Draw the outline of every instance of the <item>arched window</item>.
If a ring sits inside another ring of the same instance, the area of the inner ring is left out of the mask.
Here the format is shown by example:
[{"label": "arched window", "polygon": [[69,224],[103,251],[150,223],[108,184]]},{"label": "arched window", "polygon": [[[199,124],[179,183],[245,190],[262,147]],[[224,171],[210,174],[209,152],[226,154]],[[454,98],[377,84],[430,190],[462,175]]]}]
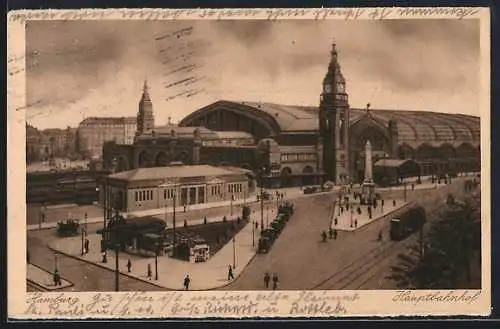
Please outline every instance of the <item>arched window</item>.
[{"label": "arched window", "polygon": [[163,151],[162,151],[157,154],[155,164],[157,167],[166,166],[169,164],[169,157],[167,153]]},{"label": "arched window", "polygon": [[149,155],[147,151],[145,150],[139,154],[138,161],[139,168],[140,167],[148,167],[149,165]]},{"label": "arched window", "polygon": [[281,170],[281,175],[280,173],[281,178],[281,182],[283,187],[287,187],[292,185],[292,179],[291,175],[292,173],[290,168],[288,167],[286,167]]}]

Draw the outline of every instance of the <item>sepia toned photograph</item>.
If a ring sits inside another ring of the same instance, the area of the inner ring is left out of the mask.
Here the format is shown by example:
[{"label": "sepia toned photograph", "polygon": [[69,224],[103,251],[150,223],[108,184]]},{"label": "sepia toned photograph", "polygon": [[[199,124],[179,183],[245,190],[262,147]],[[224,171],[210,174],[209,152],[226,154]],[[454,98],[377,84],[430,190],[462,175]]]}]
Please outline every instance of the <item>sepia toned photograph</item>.
[{"label": "sepia toned photograph", "polygon": [[[393,291],[392,302],[404,302],[414,291],[443,290],[441,297],[457,303],[475,298],[474,292],[484,290],[484,215],[481,210],[481,190],[485,181],[481,145],[483,114],[490,109],[482,107],[480,19],[294,20],[139,20],[45,20],[25,21],[25,106],[22,112],[25,117],[25,163],[26,293],[135,292],[259,292],[277,296],[288,291],[301,291],[304,300],[309,292],[348,291],[357,296],[365,291]],[[296,304],[297,313],[308,313],[308,304]]]}]

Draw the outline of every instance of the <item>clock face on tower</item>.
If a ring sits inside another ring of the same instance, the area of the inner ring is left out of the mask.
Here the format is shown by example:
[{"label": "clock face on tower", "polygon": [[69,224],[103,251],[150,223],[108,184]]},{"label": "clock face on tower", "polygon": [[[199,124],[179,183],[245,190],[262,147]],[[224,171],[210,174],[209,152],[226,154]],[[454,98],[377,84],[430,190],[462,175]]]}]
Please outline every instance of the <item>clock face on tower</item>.
[{"label": "clock face on tower", "polygon": [[337,86],[338,90],[338,92],[343,93],[345,92],[345,84],[341,83],[340,82]]},{"label": "clock face on tower", "polygon": [[324,87],[324,92],[329,94],[330,93],[332,92],[332,88],[330,84],[326,84]]}]

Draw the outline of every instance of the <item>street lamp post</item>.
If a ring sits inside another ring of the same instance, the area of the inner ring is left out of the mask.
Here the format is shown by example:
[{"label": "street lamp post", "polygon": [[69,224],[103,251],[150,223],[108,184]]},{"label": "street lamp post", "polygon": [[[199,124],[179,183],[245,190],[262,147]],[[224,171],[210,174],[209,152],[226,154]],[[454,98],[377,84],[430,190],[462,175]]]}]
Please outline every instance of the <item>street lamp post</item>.
[{"label": "street lamp post", "polygon": [[269,226],[269,206],[266,206],[266,228],[270,227]]},{"label": "street lamp post", "polygon": [[116,243],[115,248],[115,291],[118,292],[119,290],[119,250],[120,246],[119,243]]},{"label": "street lamp post", "polygon": [[253,220],[252,223],[252,246],[255,246],[255,226]]},{"label": "street lamp post", "polygon": [[264,229],[264,221],[263,217],[264,217],[263,213],[264,213],[263,194],[263,183],[264,171],[264,167],[262,167],[261,170],[260,177],[261,175],[260,184],[260,197],[261,215],[261,235]]},{"label": "street lamp post", "polygon": [[43,212],[42,208],[40,208],[39,215],[39,230],[43,229],[42,228],[42,210]]},{"label": "street lamp post", "polygon": [[236,258],[235,251],[235,238],[234,235],[232,240],[233,244],[233,269],[235,269],[235,264],[236,266],[235,262]]},{"label": "street lamp post", "polygon": [[155,244],[155,280],[158,280],[158,258],[159,248],[159,244],[157,241]]},{"label": "street lamp post", "polygon": [[405,180],[404,185],[404,200],[406,203],[407,199],[407,184]]},{"label": "street lamp post", "polygon": [[54,273],[58,272],[58,254],[56,251],[54,254]]},{"label": "street lamp post", "polygon": [[423,228],[423,224],[420,229],[419,235],[420,249],[420,261],[424,260],[423,259],[424,251],[424,245]]},{"label": "street lamp post", "polygon": [[233,204],[234,194],[231,195],[230,204],[230,215],[232,218],[233,214]]},{"label": "street lamp post", "polygon": [[176,252],[176,193],[177,195],[176,190],[174,190],[173,199],[173,219],[173,247],[172,254],[175,258]]},{"label": "street lamp post", "polygon": [[353,225],[353,208],[351,205],[350,210],[350,226],[352,229]]},{"label": "street lamp post", "polygon": [[85,228],[82,228],[81,231],[81,254],[83,257],[84,253],[84,240],[85,232]]}]

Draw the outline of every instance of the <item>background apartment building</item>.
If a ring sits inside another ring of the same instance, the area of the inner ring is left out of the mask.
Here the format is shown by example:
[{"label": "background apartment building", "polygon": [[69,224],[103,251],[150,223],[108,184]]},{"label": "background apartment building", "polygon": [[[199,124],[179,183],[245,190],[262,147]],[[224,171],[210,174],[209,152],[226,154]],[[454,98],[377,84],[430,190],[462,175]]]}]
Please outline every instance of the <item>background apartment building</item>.
[{"label": "background apartment building", "polygon": [[26,151],[27,161],[30,162],[40,160],[45,160],[52,157],[64,156],[68,156],[76,153],[76,146],[77,133],[76,128],[68,127],[65,129],[52,128],[43,130],[40,130],[26,123]]},{"label": "background apartment building", "polygon": [[81,154],[90,157],[102,157],[102,148],[105,142],[114,141],[119,144],[132,144],[135,136],[137,120],[136,117],[90,117],[85,119],[79,124],[78,131],[78,149]]}]

